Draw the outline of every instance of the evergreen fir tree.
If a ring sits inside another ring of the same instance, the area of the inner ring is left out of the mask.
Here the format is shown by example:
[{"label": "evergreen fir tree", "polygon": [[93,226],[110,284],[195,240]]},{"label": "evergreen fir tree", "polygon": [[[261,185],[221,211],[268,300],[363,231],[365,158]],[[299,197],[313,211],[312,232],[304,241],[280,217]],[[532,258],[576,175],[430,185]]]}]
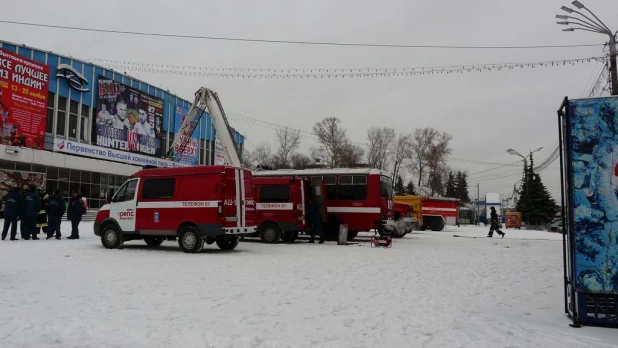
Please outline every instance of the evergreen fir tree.
[{"label": "evergreen fir tree", "polygon": [[461,200],[461,203],[469,203],[470,201],[468,191],[467,174],[464,172],[458,171],[456,178],[456,191],[457,193],[455,197]]},{"label": "evergreen fir tree", "polygon": [[446,184],[446,197],[455,198],[457,198],[457,190],[455,178],[451,170],[448,175],[448,178]]},{"label": "evergreen fir tree", "polygon": [[405,189],[402,177],[401,176],[397,176],[397,180],[396,181],[394,190],[396,195],[405,195]]},{"label": "evergreen fir tree", "polygon": [[415,188],[415,186],[412,180],[410,180],[406,186],[405,193],[406,195],[410,195],[414,196],[417,195]]},{"label": "evergreen fir tree", "polygon": [[522,213],[522,220],[528,224],[533,225],[541,225],[550,223],[553,219],[556,213],[556,202],[551,196],[548,190],[541,180],[540,175],[534,172],[534,162],[531,155],[530,164],[525,170],[524,180],[519,194],[520,198],[517,204],[517,210]]}]

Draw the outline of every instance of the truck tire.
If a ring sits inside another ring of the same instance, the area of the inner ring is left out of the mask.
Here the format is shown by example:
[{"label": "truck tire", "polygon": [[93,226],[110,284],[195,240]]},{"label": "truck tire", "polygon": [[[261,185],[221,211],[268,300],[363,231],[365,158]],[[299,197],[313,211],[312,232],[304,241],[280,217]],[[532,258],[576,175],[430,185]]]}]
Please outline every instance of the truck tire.
[{"label": "truck tire", "polygon": [[164,239],[159,237],[146,236],[144,239],[145,243],[149,246],[153,246],[154,247],[159,246],[163,243]]},{"label": "truck tire", "polygon": [[337,217],[333,215],[329,215],[328,217],[328,221],[327,223],[323,223],[322,226],[324,234],[326,240],[331,241],[337,241],[341,222]]},{"label": "truck tire", "polygon": [[237,236],[221,236],[217,237],[216,242],[217,246],[222,250],[234,250],[238,245],[241,239]]},{"label": "truck tire", "polygon": [[444,221],[441,219],[435,218],[434,217],[430,223],[430,229],[433,231],[441,231],[444,229],[445,225]]},{"label": "truck tire", "polygon": [[203,249],[204,243],[204,239],[201,234],[195,226],[184,226],[179,232],[178,244],[181,250],[186,253],[199,253]]},{"label": "truck tire", "polygon": [[298,238],[299,234],[298,230],[294,232],[285,232],[283,233],[281,239],[285,242],[289,242],[287,243],[293,242]]},{"label": "truck tire", "polygon": [[281,238],[282,231],[276,224],[272,223],[267,223],[261,227],[259,235],[262,242],[271,244],[278,243]]},{"label": "truck tire", "polygon": [[101,236],[101,241],[103,246],[107,249],[113,249],[122,248],[124,241],[122,235],[114,223],[109,223],[102,227]]},{"label": "truck tire", "polygon": [[353,238],[356,238],[359,232],[357,231],[348,231],[347,240],[347,241],[351,241],[355,239]]}]

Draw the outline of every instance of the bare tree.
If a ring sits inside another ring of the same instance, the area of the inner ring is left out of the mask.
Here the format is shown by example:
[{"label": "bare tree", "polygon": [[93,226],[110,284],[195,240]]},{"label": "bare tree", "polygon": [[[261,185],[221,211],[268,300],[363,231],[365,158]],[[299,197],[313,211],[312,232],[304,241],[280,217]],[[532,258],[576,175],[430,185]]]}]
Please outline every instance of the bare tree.
[{"label": "bare tree", "polygon": [[368,147],[367,156],[367,164],[372,168],[376,168],[382,170],[387,170],[389,159],[389,152],[392,144],[395,138],[395,130],[392,128],[382,127],[384,128],[372,127],[367,132]]},{"label": "bare tree", "polygon": [[434,138],[429,150],[429,155],[427,158],[427,165],[430,175],[429,186],[434,194],[444,195],[444,184],[447,179],[448,168],[447,167],[447,156],[451,154],[452,151],[449,145],[452,138],[452,136],[444,131],[443,133],[437,133]]},{"label": "bare tree", "polygon": [[393,182],[393,187],[394,189],[395,180],[400,174],[401,168],[405,161],[409,161],[413,155],[412,149],[413,145],[413,138],[411,134],[400,134],[392,144],[392,150],[391,150],[393,165],[393,170],[392,174]]},{"label": "bare tree", "polygon": [[439,132],[431,127],[421,129],[417,129],[414,131],[411,148],[413,153],[414,164],[412,168],[414,173],[418,174],[418,182],[417,186],[420,187],[422,183],[425,172],[429,164],[429,159],[432,146],[435,138]]},{"label": "bare tree", "polygon": [[290,159],[291,165],[293,169],[303,169],[312,164],[313,160],[308,156],[304,154],[300,153],[294,153],[291,157]]},{"label": "bare tree", "polygon": [[254,162],[258,165],[267,166],[274,166],[274,155],[272,154],[272,150],[270,146],[267,142],[262,142],[247,156]]},{"label": "bare tree", "polygon": [[351,142],[347,141],[344,145],[340,154],[336,165],[340,167],[354,167],[358,165],[362,162],[364,151],[360,146],[351,143]]},{"label": "bare tree", "polygon": [[313,130],[319,141],[319,148],[311,152],[313,156],[322,160],[330,167],[335,167],[339,165],[339,159],[348,142],[346,132],[341,126],[341,121],[335,117],[330,117],[322,120],[314,125]]},{"label": "bare tree", "polygon": [[273,158],[274,164],[277,168],[286,168],[290,167],[291,163],[291,157],[294,153],[299,148],[300,144],[300,131],[285,127],[281,127],[276,129],[276,137],[278,144],[277,151]]}]

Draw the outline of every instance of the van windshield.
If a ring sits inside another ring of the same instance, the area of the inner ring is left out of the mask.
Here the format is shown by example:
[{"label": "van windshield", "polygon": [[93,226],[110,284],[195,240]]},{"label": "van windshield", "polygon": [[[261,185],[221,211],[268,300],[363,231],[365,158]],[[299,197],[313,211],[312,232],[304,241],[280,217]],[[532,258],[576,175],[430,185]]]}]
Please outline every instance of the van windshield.
[{"label": "van windshield", "polygon": [[381,197],[386,198],[392,199],[393,195],[392,185],[392,181],[390,177],[385,176],[381,176],[380,181],[380,193]]}]

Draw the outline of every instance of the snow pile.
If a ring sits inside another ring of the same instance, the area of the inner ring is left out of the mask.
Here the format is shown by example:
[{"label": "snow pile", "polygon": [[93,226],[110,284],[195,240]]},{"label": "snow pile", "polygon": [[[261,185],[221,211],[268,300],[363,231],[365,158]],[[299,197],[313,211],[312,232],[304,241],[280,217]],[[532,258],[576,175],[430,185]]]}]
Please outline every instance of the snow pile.
[{"label": "snow pile", "polygon": [[[80,240],[0,241],[0,296],[0,340],[2,347],[98,347],[391,347],[615,347],[618,337],[616,330],[593,328],[571,329],[563,309],[561,235],[534,231],[507,230],[507,238],[485,238],[487,228],[474,226],[455,228],[442,232],[417,232],[395,241],[391,249],[369,248],[369,234],[361,234],[358,245],[338,246],[331,241],[323,245],[303,243],[271,245],[247,241],[230,253],[211,246],[198,255],[183,254],[175,243],[167,242],[157,248],[148,247],[141,241],[128,242],[124,250],[105,250],[85,222]],[[465,237],[453,239],[454,233]]]}]

